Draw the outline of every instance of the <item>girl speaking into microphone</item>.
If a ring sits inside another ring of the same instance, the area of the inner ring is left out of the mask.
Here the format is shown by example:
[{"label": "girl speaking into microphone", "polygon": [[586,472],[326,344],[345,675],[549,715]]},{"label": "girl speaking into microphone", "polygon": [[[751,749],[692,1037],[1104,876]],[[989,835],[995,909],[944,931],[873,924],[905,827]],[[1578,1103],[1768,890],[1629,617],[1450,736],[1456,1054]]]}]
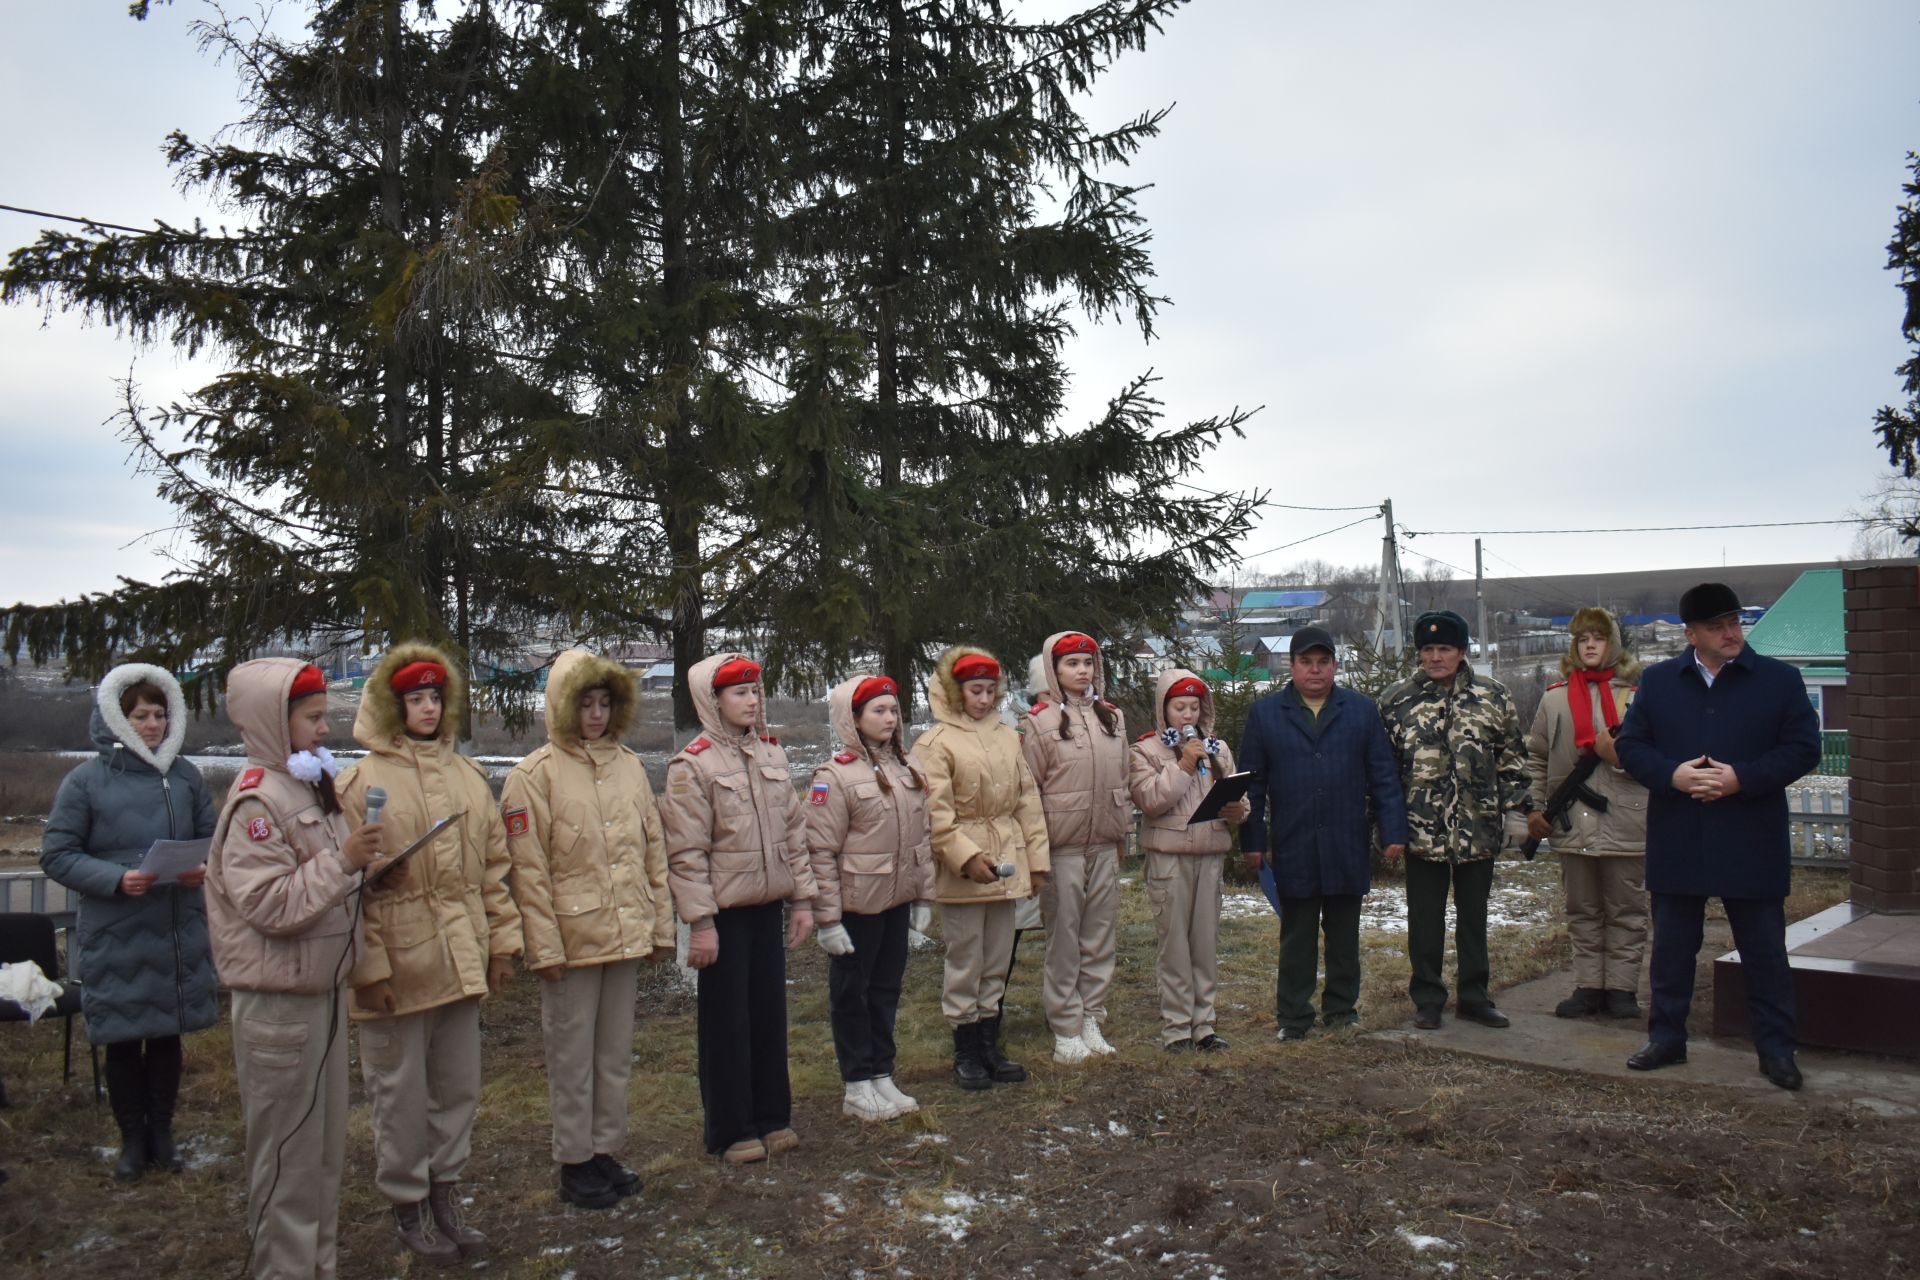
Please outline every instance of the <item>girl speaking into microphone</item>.
[{"label": "girl speaking into microphone", "polygon": [[1043,648],[1053,702],[1029,713],[1020,744],[1041,794],[1052,859],[1052,874],[1040,899],[1047,930],[1043,996],[1046,1014],[1055,1036],[1054,1061],[1073,1064],[1115,1051],[1100,1029],[1115,970],[1118,905],[1118,866],[1133,819],[1127,784],[1127,742],[1122,714],[1104,698],[1103,668],[1098,645],[1087,634],[1069,631],[1050,636]]},{"label": "girl speaking into microphone", "polygon": [[1214,738],[1213,696],[1205,681],[1190,671],[1177,669],[1160,674],[1156,685],[1159,731],[1143,735],[1130,749],[1129,792],[1145,817],[1141,838],[1146,860],[1146,885],[1159,939],[1158,974],[1162,1021],[1161,1044],[1167,1050],[1223,1050],[1228,1043],[1215,1032],[1216,948],[1221,905],[1223,860],[1231,845],[1229,826],[1244,822],[1251,809],[1244,797],[1223,808],[1221,819],[1189,826],[1188,821],[1217,780],[1235,771],[1228,745]]}]

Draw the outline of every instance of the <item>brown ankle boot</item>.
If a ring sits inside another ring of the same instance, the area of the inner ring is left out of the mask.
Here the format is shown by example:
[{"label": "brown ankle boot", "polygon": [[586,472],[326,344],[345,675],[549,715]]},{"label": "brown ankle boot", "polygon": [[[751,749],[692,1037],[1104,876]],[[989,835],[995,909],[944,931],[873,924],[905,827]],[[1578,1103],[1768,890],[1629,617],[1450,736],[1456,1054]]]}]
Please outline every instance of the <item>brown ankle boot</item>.
[{"label": "brown ankle boot", "polygon": [[437,1265],[454,1265],[460,1260],[460,1252],[453,1242],[439,1235],[426,1201],[413,1204],[391,1206],[400,1242],[408,1252],[426,1262]]},{"label": "brown ankle boot", "polygon": [[487,1239],[482,1233],[466,1224],[457,1189],[457,1184],[449,1182],[433,1182],[430,1187],[429,1203],[434,1221],[441,1237],[452,1242],[463,1259],[483,1258],[487,1252]]}]

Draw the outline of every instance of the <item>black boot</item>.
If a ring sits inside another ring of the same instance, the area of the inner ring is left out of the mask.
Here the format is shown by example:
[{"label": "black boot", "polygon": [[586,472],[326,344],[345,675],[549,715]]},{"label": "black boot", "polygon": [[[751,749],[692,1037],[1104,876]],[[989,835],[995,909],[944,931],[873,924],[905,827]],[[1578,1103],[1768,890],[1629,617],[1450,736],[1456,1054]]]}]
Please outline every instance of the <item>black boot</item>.
[{"label": "black boot", "polygon": [[155,1169],[178,1173],[184,1169],[184,1163],[178,1152],[173,1133],[173,1123],[182,1071],[180,1040],[174,1039],[149,1041],[145,1063],[146,1127],[150,1165]]},{"label": "black boot", "polygon": [[117,1044],[109,1047],[105,1069],[109,1099],[121,1137],[121,1150],[114,1169],[115,1177],[124,1180],[138,1179],[148,1170],[149,1158],[146,1107],[145,1074],[139,1055],[139,1043],[123,1046]]},{"label": "black boot", "polygon": [[1634,991],[1609,989],[1604,993],[1605,1011],[1609,1017],[1619,1018],[1642,1019],[1644,1014]]},{"label": "black boot", "polygon": [[1593,1016],[1605,1010],[1607,993],[1598,988],[1576,987],[1571,996],[1558,1004],[1554,1011],[1556,1017],[1566,1018]]},{"label": "black boot", "polygon": [[992,1088],[993,1077],[980,1053],[980,1023],[974,1023],[953,1027],[955,1083],[960,1087],[969,1090],[983,1090]]},{"label": "black boot", "polygon": [[1023,1082],[1029,1077],[1023,1066],[1006,1058],[1000,1047],[1002,1016],[997,1014],[977,1024],[980,1029],[979,1045],[982,1058],[995,1083],[1014,1083]]}]

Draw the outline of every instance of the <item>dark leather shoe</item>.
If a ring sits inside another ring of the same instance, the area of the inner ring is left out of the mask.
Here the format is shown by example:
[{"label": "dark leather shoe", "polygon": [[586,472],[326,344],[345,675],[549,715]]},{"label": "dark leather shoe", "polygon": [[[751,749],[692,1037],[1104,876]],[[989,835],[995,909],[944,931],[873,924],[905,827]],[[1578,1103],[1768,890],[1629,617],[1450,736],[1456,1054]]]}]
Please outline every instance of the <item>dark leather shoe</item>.
[{"label": "dark leather shoe", "polygon": [[594,1160],[561,1165],[559,1182],[561,1199],[567,1203],[582,1209],[601,1210],[613,1207],[621,1197],[598,1162]]},{"label": "dark leather shoe", "polygon": [[1609,1017],[1627,1019],[1640,1019],[1645,1016],[1633,990],[1608,990],[1604,993],[1605,1001],[1604,1013]]},{"label": "dark leather shoe", "polygon": [[1195,1048],[1200,1051],[1210,1053],[1223,1051],[1229,1048],[1229,1043],[1223,1038],[1216,1034],[1210,1034],[1195,1043]]},{"label": "dark leather shoe", "polygon": [[1627,1067],[1639,1071],[1649,1071],[1687,1062],[1686,1043],[1666,1043],[1649,1041],[1645,1046],[1627,1059]]},{"label": "dark leather shoe", "polygon": [[1555,1017],[1572,1018],[1590,1016],[1600,1013],[1605,1006],[1607,993],[1600,989],[1577,987],[1570,997],[1560,1002],[1554,1009]]},{"label": "dark leather shoe", "polygon": [[1438,1006],[1417,1006],[1413,1023],[1416,1028],[1430,1030],[1439,1028],[1442,1022],[1441,1011]]},{"label": "dark leather shoe", "polygon": [[1459,1006],[1456,1011],[1456,1017],[1491,1028],[1506,1028],[1510,1026],[1510,1019],[1490,1002],[1483,1005]]},{"label": "dark leather shoe", "polygon": [[1307,1028],[1297,1027],[1282,1027],[1278,1033],[1277,1038],[1281,1043],[1294,1043],[1306,1040],[1309,1034]]},{"label": "dark leather shoe", "polygon": [[1760,1058],[1759,1069],[1772,1083],[1786,1090],[1797,1091],[1802,1087],[1803,1077],[1793,1057],[1789,1055],[1784,1057]]},{"label": "dark leather shoe", "polygon": [[643,1182],[639,1175],[623,1165],[611,1155],[597,1153],[591,1161],[599,1170],[620,1198],[639,1194],[643,1188]]}]

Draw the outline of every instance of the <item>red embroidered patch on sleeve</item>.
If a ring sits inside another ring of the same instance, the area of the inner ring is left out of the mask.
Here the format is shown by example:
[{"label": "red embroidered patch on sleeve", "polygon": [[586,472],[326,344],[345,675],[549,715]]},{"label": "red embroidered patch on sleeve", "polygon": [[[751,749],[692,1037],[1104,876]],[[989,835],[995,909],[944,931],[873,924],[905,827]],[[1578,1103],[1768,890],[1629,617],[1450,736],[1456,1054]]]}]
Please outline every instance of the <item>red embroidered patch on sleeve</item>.
[{"label": "red embroidered patch on sleeve", "polygon": [[858,758],[852,751],[843,751],[836,754],[833,758],[835,762],[843,764],[849,764],[855,762]]},{"label": "red embroidered patch on sleeve", "polygon": [[249,821],[247,829],[249,837],[255,841],[264,841],[270,838],[272,834],[272,825],[266,817],[255,817]]},{"label": "red embroidered patch on sleeve", "polygon": [[710,746],[708,740],[702,737],[689,744],[685,749],[685,753],[689,755],[698,755]]},{"label": "red embroidered patch on sleeve", "polygon": [[522,808],[505,811],[504,817],[507,834],[511,837],[524,836],[530,831],[530,822],[527,808]]},{"label": "red embroidered patch on sleeve", "polygon": [[830,784],[826,782],[816,782],[811,786],[810,803],[816,806],[823,806],[827,804],[830,792]]},{"label": "red embroidered patch on sleeve", "polygon": [[238,783],[237,790],[242,792],[257,788],[264,779],[265,771],[263,767],[253,767],[246,770],[241,776]]}]

